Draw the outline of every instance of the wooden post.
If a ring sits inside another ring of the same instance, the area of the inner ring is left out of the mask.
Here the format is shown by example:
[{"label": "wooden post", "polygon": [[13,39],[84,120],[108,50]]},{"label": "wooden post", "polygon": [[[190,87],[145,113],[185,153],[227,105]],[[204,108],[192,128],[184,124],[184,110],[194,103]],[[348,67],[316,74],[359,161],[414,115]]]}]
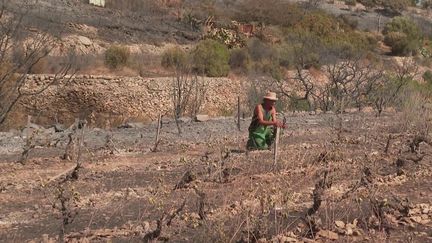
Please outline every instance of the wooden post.
[{"label": "wooden post", "polygon": [[159,112],[157,123],[157,128],[154,147],[152,150],[154,152],[158,151],[157,150],[157,147],[159,142],[160,136],[161,124],[162,116]]},{"label": "wooden post", "polygon": [[378,29],[377,27],[378,34],[380,32],[381,28],[381,14],[378,14]]},{"label": "wooden post", "polygon": [[241,131],[240,115],[241,111],[240,100],[240,96],[238,96],[237,103],[238,112],[237,113],[237,126],[239,131]]},{"label": "wooden post", "polygon": [[27,130],[27,135],[26,133],[27,138],[28,140],[31,134],[30,128],[32,116],[30,115],[28,115],[27,124],[26,126]]},{"label": "wooden post", "polygon": [[280,129],[278,126],[276,129],[275,143],[274,150],[274,159],[273,168],[275,171],[277,164],[278,151],[279,141],[280,133]]}]

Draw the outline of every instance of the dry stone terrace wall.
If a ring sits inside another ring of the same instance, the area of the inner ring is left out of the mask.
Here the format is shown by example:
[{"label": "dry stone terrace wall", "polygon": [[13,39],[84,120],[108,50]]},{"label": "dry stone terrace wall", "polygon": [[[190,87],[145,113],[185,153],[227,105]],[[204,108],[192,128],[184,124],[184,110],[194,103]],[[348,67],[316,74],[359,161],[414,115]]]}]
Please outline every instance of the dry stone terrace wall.
[{"label": "dry stone terrace wall", "polygon": [[[118,124],[101,124],[101,122],[120,123],[126,121],[148,121],[155,120],[159,112],[172,115],[172,77],[151,78],[78,75],[68,83],[62,82],[49,88],[40,95],[23,99],[21,105],[25,112],[34,116],[45,117],[46,122],[52,122],[56,118],[63,123],[69,123],[76,117],[85,118],[99,126],[109,126]],[[205,78],[208,83],[207,93],[202,108],[202,112],[211,116],[222,115],[235,110],[238,94],[246,95],[240,81],[226,78]],[[36,89],[53,79],[53,75],[29,75],[29,89]]]}]

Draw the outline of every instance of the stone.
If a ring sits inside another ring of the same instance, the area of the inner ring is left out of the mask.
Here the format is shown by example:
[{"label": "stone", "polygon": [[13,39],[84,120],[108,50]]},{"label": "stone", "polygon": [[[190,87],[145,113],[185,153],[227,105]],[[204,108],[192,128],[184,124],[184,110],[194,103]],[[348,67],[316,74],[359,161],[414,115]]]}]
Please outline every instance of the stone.
[{"label": "stone", "polygon": [[126,123],[119,126],[118,128],[125,128],[123,129],[132,128],[143,128],[146,126],[142,123],[138,122],[128,122],[130,123]]},{"label": "stone", "polygon": [[413,216],[409,218],[411,219],[411,220],[417,223],[420,223],[422,220],[421,216]]},{"label": "stone", "polygon": [[428,225],[431,221],[432,220],[426,219],[419,222],[421,223],[419,224],[424,225]]},{"label": "stone", "polygon": [[37,130],[41,130],[45,128],[41,126],[34,123],[30,123],[28,127],[27,125],[26,127],[31,128]]},{"label": "stone", "polygon": [[339,238],[338,234],[334,232],[327,230],[321,230],[316,234],[319,236],[323,238],[324,238],[332,240],[338,240]]},{"label": "stone", "polygon": [[44,135],[45,134],[49,134],[47,135],[52,134],[56,133],[56,131],[54,127],[53,127],[43,130]]},{"label": "stone", "polygon": [[91,46],[93,43],[90,39],[84,36],[79,36],[78,39],[79,42],[85,46]]},{"label": "stone", "polygon": [[353,236],[361,236],[362,234],[362,233],[359,229],[355,229],[353,232]]},{"label": "stone", "polygon": [[280,236],[282,237],[278,237],[279,242],[282,243],[294,242],[298,242],[298,240],[294,238],[286,236]]},{"label": "stone", "polygon": [[193,213],[190,214],[190,218],[193,219],[197,220],[201,218],[200,217],[198,213],[193,212]]},{"label": "stone", "polygon": [[210,118],[208,115],[196,115],[195,117],[195,121],[200,122],[205,122],[211,119]]},{"label": "stone", "polygon": [[191,122],[191,118],[187,117],[181,117],[178,119],[180,123],[187,123]]},{"label": "stone", "polygon": [[347,227],[346,230],[345,234],[349,236],[352,235],[353,235],[353,229],[351,227]]},{"label": "stone", "polygon": [[340,228],[345,228],[345,223],[342,221],[335,221],[335,225]]},{"label": "stone", "polygon": [[196,115],[195,117],[195,121],[198,122],[205,122],[209,120],[210,119],[208,115],[204,115],[202,114],[200,115]]},{"label": "stone", "polygon": [[51,128],[54,128],[55,132],[64,132],[66,129],[64,125],[60,124],[55,124],[51,126],[53,127]]}]

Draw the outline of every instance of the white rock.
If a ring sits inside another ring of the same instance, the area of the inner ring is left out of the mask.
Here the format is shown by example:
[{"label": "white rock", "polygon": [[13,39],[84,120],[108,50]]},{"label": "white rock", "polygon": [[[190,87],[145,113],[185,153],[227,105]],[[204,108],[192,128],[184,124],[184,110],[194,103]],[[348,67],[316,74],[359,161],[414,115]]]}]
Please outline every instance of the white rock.
[{"label": "white rock", "polygon": [[78,39],[80,43],[86,46],[91,46],[93,43],[90,39],[84,36],[79,36]]},{"label": "white rock", "polygon": [[205,122],[209,120],[210,119],[208,115],[204,115],[200,114],[202,115],[196,115],[195,117],[195,121],[200,122]]}]

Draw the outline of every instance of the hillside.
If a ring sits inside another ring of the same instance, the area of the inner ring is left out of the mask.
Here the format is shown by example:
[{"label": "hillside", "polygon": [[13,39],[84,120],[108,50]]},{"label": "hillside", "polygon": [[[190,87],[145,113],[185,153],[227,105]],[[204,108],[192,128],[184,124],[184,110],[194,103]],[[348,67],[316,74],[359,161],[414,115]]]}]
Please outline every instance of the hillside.
[{"label": "hillside", "polygon": [[[105,7],[90,6],[87,0],[16,0],[0,2],[4,8],[0,13],[0,206],[0,242],[239,242],[270,243],[305,242],[432,242],[432,87],[432,1],[425,0],[418,7],[413,0],[297,0],[105,0]],[[269,148],[255,150],[246,147],[254,129],[266,130],[268,134],[262,136]],[[253,113],[260,117],[257,105],[265,101],[266,122],[258,120],[258,128],[251,126]]]}]

